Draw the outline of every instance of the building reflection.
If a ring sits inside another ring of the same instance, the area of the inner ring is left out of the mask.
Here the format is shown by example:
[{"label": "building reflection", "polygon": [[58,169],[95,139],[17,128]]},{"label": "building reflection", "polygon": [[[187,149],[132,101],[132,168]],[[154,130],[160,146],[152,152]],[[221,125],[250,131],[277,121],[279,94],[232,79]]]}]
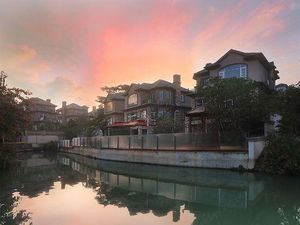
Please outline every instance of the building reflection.
[{"label": "building reflection", "polygon": [[[1,195],[9,197],[0,199],[3,202],[15,202],[13,194],[17,192],[22,196],[33,198],[43,193],[48,193],[54,187],[54,183],[60,182],[60,188],[64,190],[67,185],[74,185],[80,183],[85,187],[95,190],[95,200],[102,205],[112,205],[123,208],[127,208],[130,215],[153,213],[157,218],[171,213],[173,222],[180,221],[183,212],[187,211],[195,216],[194,225],[213,224],[233,224],[272,224],[287,221],[291,224],[300,224],[297,220],[300,216],[300,196],[299,183],[292,179],[285,178],[267,179],[251,173],[240,173],[231,171],[168,167],[96,160],[80,156],[63,154],[59,155],[27,154],[21,157],[20,166],[16,171],[11,171],[9,176],[5,176],[6,180],[0,177]],[[1,210],[12,211],[13,205],[7,204]],[[25,211],[24,220],[29,219]]]},{"label": "building reflection", "polygon": [[102,161],[84,158],[79,156],[62,156],[59,161],[63,165],[67,166],[80,173],[86,175],[87,179],[87,186],[97,190],[97,200],[100,204],[107,205],[114,205],[120,207],[126,207],[131,215],[135,215],[138,213],[149,213],[150,211],[157,216],[164,216],[172,212],[174,222],[180,220],[181,209],[188,210],[196,215],[196,219],[194,224],[198,224],[198,218],[204,218],[208,215],[215,215],[219,210],[230,209],[245,209],[249,207],[259,200],[260,196],[264,189],[264,182],[256,179],[253,175],[248,173],[244,174],[219,170],[206,170],[165,167]]}]

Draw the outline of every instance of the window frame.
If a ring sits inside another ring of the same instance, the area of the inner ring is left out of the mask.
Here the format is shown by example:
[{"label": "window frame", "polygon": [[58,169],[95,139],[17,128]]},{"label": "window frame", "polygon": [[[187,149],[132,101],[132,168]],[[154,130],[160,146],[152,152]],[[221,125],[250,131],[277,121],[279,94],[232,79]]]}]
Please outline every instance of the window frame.
[{"label": "window frame", "polygon": [[[244,63],[235,63],[233,64],[229,64],[225,66],[224,66],[218,70],[218,77],[222,79],[239,78],[248,79],[248,64]],[[238,65],[240,66],[239,71],[240,69],[239,77],[225,77],[226,71],[225,69],[229,67],[235,66]],[[245,68],[245,74],[246,75],[242,76],[242,72]],[[221,74],[222,72],[222,76]]]}]

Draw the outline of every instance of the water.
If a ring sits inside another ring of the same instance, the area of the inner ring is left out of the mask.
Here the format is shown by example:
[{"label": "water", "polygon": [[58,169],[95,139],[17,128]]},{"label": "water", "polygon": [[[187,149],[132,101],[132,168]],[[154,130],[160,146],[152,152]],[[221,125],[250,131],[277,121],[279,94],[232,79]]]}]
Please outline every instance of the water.
[{"label": "water", "polygon": [[21,155],[20,166],[13,171],[0,174],[0,224],[33,224],[42,225],[46,224],[65,225],[81,224],[86,225],[100,224],[105,225],[149,225],[160,224],[165,225],[172,224],[215,225],[224,224],[237,225],[300,224],[300,179],[288,177],[272,177],[261,174],[241,173],[229,171],[166,167],[95,160],[75,155],[60,154],[60,155],[27,154]]}]

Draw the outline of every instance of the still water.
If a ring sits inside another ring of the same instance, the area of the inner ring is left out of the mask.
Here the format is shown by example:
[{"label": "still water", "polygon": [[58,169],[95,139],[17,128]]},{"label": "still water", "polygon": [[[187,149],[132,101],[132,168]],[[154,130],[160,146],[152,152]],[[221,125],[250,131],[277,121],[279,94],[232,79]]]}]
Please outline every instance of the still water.
[{"label": "still water", "polygon": [[97,160],[82,157],[77,155],[57,154],[46,155],[41,153],[19,155],[21,165],[13,171],[0,173],[0,224],[75,225],[79,224],[86,225],[100,224],[105,225],[152,225],[156,224],[167,225],[171,224],[186,225],[219,225],[223,224],[238,225],[247,224],[258,225],[280,225],[293,224],[300,225],[300,179],[288,177],[272,177],[261,174],[243,173],[228,171],[169,167],[123,163]]}]

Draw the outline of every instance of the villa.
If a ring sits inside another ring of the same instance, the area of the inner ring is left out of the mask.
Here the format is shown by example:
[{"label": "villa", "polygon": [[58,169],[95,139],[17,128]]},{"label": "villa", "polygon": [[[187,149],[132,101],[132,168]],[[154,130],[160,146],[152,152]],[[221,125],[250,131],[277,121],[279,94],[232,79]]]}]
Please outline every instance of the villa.
[{"label": "villa", "polygon": [[154,125],[156,125],[157,119],[164,118],[172,119],[174,122],[174,129],[184,132],[185,128],[185,116],[188,111],[190,111],[193,99],[189,95],[192,93],[188,89],[181,87],[181,77],[177,74],[173,76],[173,83],[163,80],[158,80],[153,83],[131,84],[129,88],[125,93],[109,94],[104,104],[104,112],[106,116],[108,128],[111,130],[119,130],[119,132],[134,134],[145,134],[152,133]]},{"label": "villa", "polygon": [[[196,81],[196,85],[195,89],[202,88],[206,86],[209,78],[218,77],[222,79],[231,78],[240,78],[252,80],[264,83],[268,87],[271,89],[274,89],[276,80],[279,79],[278,72],[274,63],[267,60],[263,53],[259,52],[251,53],[242,52],[237,50],[231,49],[224,55],[214,63],[207,63],[205,67],[200,71],[195,73],[193,77]],[[189,128],[189,132],[195,132],[199,131],[203,132],[207,132],[207,127],[206,112],[201,98],[195,98],[195,103],[194,107],[191,111],[187,113],[188,119]]]}]

